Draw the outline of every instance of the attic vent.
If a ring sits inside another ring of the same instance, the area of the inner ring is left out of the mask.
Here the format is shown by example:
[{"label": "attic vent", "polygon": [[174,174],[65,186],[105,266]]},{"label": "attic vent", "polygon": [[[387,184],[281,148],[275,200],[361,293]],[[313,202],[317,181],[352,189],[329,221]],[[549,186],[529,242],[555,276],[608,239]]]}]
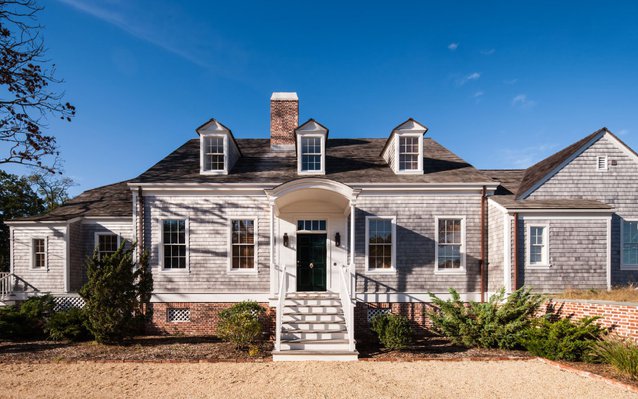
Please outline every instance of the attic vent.
[{"label": "attic vent", "polygon": [[608,169],[608,160],[607,156],[598,156],[597,159],[597,166],[596,166],[598,171],[603,171]]}]

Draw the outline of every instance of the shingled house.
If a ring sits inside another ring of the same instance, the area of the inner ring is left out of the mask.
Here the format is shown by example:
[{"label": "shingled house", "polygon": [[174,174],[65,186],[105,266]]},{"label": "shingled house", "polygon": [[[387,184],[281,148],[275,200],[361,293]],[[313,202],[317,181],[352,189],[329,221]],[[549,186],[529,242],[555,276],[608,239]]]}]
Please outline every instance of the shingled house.
[{"label": "shingled house", "polygon": [[275,359],[356,359],[354,331],[364,328],[369,316],[392,309],[421,322],[428,291],[444,296],[450,286],[461,292],[464,299],[481,300],[502,287],[509,291],[525,285],[547,293],[570,288],[605,288],[637,280],[638,268],[638,156],[605,127],[525,170],[478,170],[426,135],[427,127],[411,118],[392,129],[387,139],[330,138],[328,128],[312,118],[299,126],[296,93],[273,93],[271,100],[271,139],[235,139],[230,129],[213,118],[195,130],[199,134],[136,178],[85,192],[49,214],[11,221],[11,271],[0,284],[4,298],[22,299],[34,290],[51,293],[67,304],[82,304],[76,293],[86,279],[84,260],[95,251],[108,255],[124,241],[136,242],[149,251],[155,286],[153,327],[157,332],[214,333],[217,311],[241,300],[255,300],[271,308],[276,316]]}]

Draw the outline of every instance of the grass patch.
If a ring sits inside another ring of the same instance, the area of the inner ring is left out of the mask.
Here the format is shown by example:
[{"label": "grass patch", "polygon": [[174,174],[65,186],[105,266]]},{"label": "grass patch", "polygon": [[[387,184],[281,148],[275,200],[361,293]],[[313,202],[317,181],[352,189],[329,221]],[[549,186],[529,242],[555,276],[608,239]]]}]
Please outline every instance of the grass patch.
[{"label": "grass patch", "polygon": [[609,364],[617,370],[633,380],[638,379],[638,345],[629,341],[613,340],[606,340],[608,341],[599,342],[594,349],[594,353],[605,363]]},{"label": "grass patch", "polygon": [[600,300],[622,302],[638,302],[638,286],[630,285],[631,286],[613,288],[611,291],[594,289],[582,290],[569,289],[559,294],[553,295],[554,298],[561,299],[572,299],[595,300]]}]

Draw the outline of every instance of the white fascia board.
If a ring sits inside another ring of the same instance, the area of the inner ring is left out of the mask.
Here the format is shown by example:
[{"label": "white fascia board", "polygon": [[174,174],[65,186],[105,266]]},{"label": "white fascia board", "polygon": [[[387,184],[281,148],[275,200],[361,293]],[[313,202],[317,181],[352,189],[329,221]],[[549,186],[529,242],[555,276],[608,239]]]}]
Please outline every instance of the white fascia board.
[{"label": "white fascia board", "polygon": [[[69,220],[57,220],[55,221],[4,221],[4,223],[10,226],[14,226],[18,227],[27,226],[31,227],[36,226],[42,225],[49,226],[56,226],[54,227],[60,226],[64,227],[69,223],[73,222]],[[79,218],[74,219],[70,219],[74,221]]]},{"label": "white fascia board", "polygon": [[171,293],[153,293],[151,297],[151,303],[176,302],[191,302],[208,303],[231,302],[240,302],[250,300],[260,302],[269,302],[270,295],[268,292],[258,293],[184,293],[175,292]]}]

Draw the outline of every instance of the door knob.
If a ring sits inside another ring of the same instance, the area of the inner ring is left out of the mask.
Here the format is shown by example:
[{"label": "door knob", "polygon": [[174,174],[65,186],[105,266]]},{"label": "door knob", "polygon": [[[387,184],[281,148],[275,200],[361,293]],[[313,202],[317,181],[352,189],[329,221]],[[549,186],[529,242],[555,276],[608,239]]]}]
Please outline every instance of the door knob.
[{"label": "door knob", "polygon": [[314,268],[314,263],[311,262],[309,265],[310,270],[311,269]]}]

